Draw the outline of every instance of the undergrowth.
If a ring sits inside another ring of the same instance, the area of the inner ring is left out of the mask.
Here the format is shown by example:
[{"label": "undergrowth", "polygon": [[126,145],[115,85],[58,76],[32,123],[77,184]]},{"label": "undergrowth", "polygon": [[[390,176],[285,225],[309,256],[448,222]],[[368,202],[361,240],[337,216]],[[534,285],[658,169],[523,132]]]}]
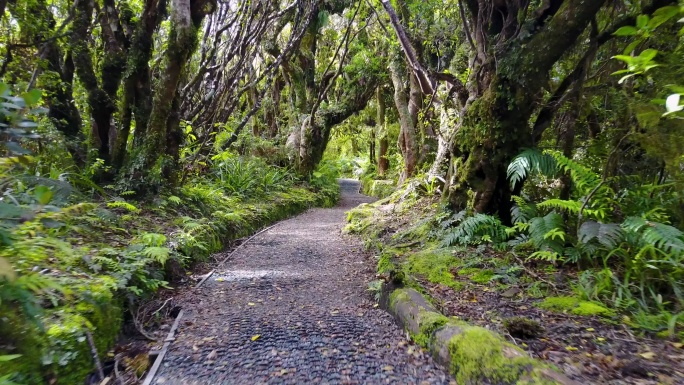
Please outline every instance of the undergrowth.
[{"label": "undergrowth", "polygon": [[0,336],[0,356],[13,359],[0,359],[0,379],[23,384],[36,384],[59,377],[59,383],[80,383],[93,366],[86,333],[93,335],[100,356],[104,357],[117,338],[124,318],[124,311],[163,288],[169,288],[197,263],[207,261],[211,254],[221,250],[227,241],[243,237],[263,226],[316,205],[332,205],[337,199],[338,189],[333,170],[324,170],[309,183],[298,182],[289,171],[266,165],[257,159],[222,159],[212,175],[189,181],[179,189],[143,202],[126,199],[127,193],[85,201],[76,188],[72,188],[73,194],[60,194],[59,186],[70,185],[67,181],[30,185],[17,181],[0,204],[4,219],[0,223]]}]

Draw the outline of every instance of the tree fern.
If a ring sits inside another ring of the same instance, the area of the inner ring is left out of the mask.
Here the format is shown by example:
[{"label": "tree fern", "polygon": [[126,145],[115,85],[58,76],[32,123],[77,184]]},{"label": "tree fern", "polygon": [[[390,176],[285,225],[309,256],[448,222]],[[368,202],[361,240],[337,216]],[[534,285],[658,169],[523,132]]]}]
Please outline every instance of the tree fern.
[{"label": "tree fern", "polygon": [[557,166],[556,159],[547,152],[541,152],[536,149],[526,149],[512,160],[507,169],[507,175],[512,187],[515,187],[517,183],[522,181],[531,173],[537,173],[549,176],[554,176],[557,172],[558,167]]}]

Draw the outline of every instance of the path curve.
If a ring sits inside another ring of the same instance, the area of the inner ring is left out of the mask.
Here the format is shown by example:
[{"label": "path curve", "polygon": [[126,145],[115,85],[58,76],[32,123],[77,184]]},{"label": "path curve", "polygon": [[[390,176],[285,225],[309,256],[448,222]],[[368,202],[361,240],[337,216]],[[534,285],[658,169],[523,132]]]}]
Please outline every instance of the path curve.
[{"label": "path curve", "polygon": [[410,344],[388,314],[376,307],[366,289],[373,276],[373,261],[369,261],[358,240],[341,234],[345,221],[345,211],[371,199],[358,193],[359,182],[341,179],[341,201],[336,207],[329,209],[314,209],[286,221],[256,237],[242,248],[196,292],[184,296],[182,306],[184,313],[175,341],[171,346],[154,383],[159,385],[228,384],[449,384],[449,377],[419,348]]}]

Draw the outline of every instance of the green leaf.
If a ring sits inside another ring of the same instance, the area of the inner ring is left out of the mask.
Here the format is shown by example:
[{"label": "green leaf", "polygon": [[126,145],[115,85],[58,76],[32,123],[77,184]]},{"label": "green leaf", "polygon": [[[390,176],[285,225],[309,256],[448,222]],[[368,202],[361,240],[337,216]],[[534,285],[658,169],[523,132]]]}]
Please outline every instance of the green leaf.
[{"label": "green leaf", "polygon": [[35,195],[37,201],[42,205],[47,205],[52,199],[54,195],[54,193],[49,187],[45,186],[37,186],[34,190],[34,197]]},{"label": "green leaf", "polygon": [[616,59],[622,61],[628,64],[628,65],[632,65],[635,61],[634,57],[627,55],[616,55],[611,58]]},{"label": "green leaf", "polygon": [[632,26],[623,26],[616,31],[615,30],[614,35],[619,36],[633,36],[637,34],[638,30],[638,29]]},{"label": "green leaf", "polygon": [[31,107],[38,103],[40,100],[42,96],[42,91],[35,88],[23,94],[22,97],[24,100],[27,106]]},{"label": "green leaf", "polygon": [[18,354],[14,354],[12,355],[0,355],[0,362],[5,362],[13,360],[18,358],[22,356],[23,355]]},{"label": "green leaf", "polygon": [[637,21],[636,25],[638,29],[641,29],[645,27],[649,23],[650,17],[647,15],[640,15],[637,17]]},{"label": "green leaf", "polygon": [[639,56],[640,59],[645,63],[646,63],[652,60],[657,56],[658,52],[658,50],[652,49],[647,49],[642,52]]},{"label": "green leaf", "polygon": [[[0,277],[1,279],[5,279],[11,282],[12,281],[16,278],[16,274],[14,269],[7,259],[0,257]],[[0,362],[1,360],[2,362],[1,358],[4,356],[0,356]]]},{"label": "green leaf", "polygon": [[14,154],[19,155],[27,155],[31,154],[31,152],[25,149],[15,142],[4,142],[6,149]]}]

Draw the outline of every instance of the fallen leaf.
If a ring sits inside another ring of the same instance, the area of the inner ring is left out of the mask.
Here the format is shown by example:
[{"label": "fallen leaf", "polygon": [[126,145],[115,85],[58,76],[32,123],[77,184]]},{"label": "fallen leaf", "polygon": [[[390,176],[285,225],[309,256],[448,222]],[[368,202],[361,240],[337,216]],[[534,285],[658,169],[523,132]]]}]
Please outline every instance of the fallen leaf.
[{"label": "fallen leaf", "polygon": [[653,352],[649,352],[651,351],[639,354],[642,358],[649,360],[653,360],[655,358],[656,354]]},{"label": "fallen leaf", "polygon": [[256,304],[252,302],[249,302],[248,305],[251,306],[255,306]]},{"label": "fallen leaf", "polygon": [[215,281],[217,282],[221,282],[225,281],[225,278],[219,277],[220,278],[216,278]]},{"label": "fallen leaf", "polygon": [[599,337],[596,339],[598,342],[602,342],[606,341],[606,339],[601,337]]},{"label": "fallen leaf", "polygon": [[213,360],[217,358],[218,354],[216,350],[213,350],[208,354],[207,359],[208,360]]},{"label": "fallen leaf", "polygon": [[250,338],[252,339],[250,340],[255,341],[261,337],[260,335],[255,335]]},{"label": "fallen leaf", "polygon": [[193,345],[192,348],[193,352],[197,352],[199,349],[200,348],[196,345]]},{"label": "fallen leaf", "polygon": [[565,349],[569,351],[577,351],[578,349],[574,347],[570,346],[566,346],[566,348]]},{"label": "fallen leaf", "polygon": [[506,298],[511,298],[520,293],[521,291],[520,289],[516,287],[513,287],[501,293],[501,297],[502,296]]},{"label": "fallen leaf", "polygon": [[391,371],[395,368],[394,367],[390,365],[387,365],[383,367],[383,370],[386,371]]},{"label": "fallen leaf", "polygon": [[672,344],[674,348],[680,349],[684,347],[684,344],[682,343],[675,343],[673,342]]},{"label": "fallen leaf", "polygon": [[596,330],[593,328],[587,328],[586,331],[590,332],[594,332]]}]

